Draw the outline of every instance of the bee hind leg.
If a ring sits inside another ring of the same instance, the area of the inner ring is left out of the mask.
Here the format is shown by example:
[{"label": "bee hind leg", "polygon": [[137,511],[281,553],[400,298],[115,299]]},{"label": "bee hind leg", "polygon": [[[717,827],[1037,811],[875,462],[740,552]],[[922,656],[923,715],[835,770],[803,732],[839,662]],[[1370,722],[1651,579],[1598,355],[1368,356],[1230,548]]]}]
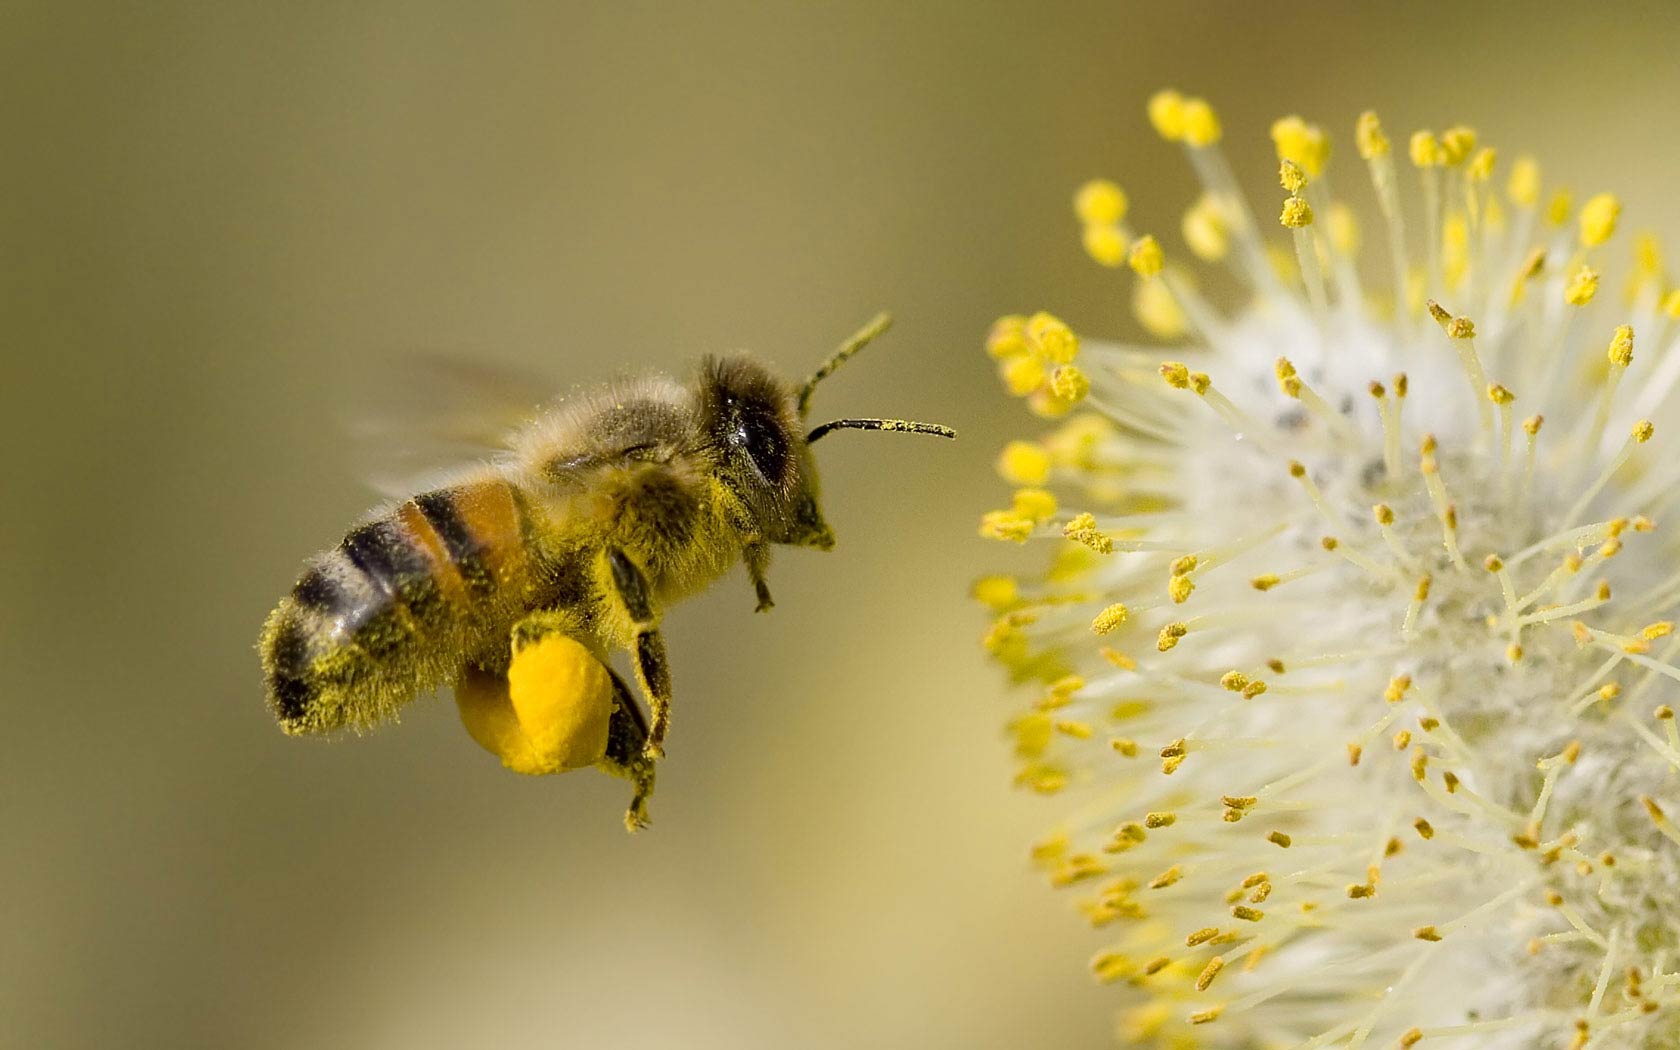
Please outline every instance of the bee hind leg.
[{"label": "bee hind leg", "polygon": [[655,780],[655,763],[643,754],[648,732],[647,723],[640,709],[632,698],[627,685],[614,671],[612,675],[614,709],[609,721],[606,751],[598,765],[602,770],[632,782],[634,794],[625,816],[626,829],[633,832],[649,826],[647,804],[653,792]]},{"label": "bee hind leg", "polygon": [[634,661],[637,680],[649,704],[651,721],[641,755],[651,763],[663,755],[663,742],[669,724],[671,692],[671,681],[665,647],[657,626],[649,584],[641,569],[620,549],[613,547],[607,553],[615,590],[634,626]]}]

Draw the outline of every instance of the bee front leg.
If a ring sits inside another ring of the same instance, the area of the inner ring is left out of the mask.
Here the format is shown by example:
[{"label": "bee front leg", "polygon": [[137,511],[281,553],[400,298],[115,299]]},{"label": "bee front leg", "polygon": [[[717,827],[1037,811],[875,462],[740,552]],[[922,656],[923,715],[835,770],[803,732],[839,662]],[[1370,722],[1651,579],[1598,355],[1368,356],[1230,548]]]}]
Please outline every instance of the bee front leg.
[{"label": "bee front leg", "polygon": [[747,544],[744,549],[744,560],[757,597],[756,612],[768,612],[775,604],[770,594],[766,580],[766,574],[770,559],[770,546],[762,541],[755,541]]},{"label": "bee front leg", "polygon": [[641,570],[620,548],[612,547],[607,554],[614,586],[634,629],[633,641],[636,677],[650,708],[652,722],[641,754],[650,762],[663,756],[663,740],[669,725],[671,692],[671,683],[665,647],[657,626],[649,583]]}]

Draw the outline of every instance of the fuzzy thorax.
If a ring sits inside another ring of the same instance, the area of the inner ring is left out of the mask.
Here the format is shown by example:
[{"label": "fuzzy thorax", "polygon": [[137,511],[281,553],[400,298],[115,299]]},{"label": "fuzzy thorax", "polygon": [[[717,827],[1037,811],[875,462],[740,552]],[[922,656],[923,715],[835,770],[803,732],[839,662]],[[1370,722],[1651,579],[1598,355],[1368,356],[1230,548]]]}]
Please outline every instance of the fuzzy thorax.
[{"label": "fuzzy thorax", "polygon": [[1217,144],[1224,131],[1208,104],[1165,91],[1148,105],[1156,129],[1184,147],[1203,187],[1183,220],[1183,241],[1200,260],[1228,264],[1247,297],[1221,311],[1156,238],[1132,231],[1120,187],[1093,181],[1074,200],[1092,258],[1129,276],[1136,316],[1169,350],[1082,339],[1049,314],[1001,319],[987,341],[1008,390],[1053,424],[1003,449],[998,470],[1016,489],[1009,506],[984,517],[984,536],[1048,549],[1036,570],[980,580],[975,595],[996,615],[985,646],[1034,697],[1010,724],[1022,787],[1056,798],[1064,817],[1032,857],[1107,940],[1090,961],[1096,978],[1124,988],[1121,1038],[1160,1047],[1680,1047],[1680,731],[1680,640],[1671,623],[1680,595],[1672,517],[1680,494],[1680,460],[1665,429],[1680,378],[1679,303],[1653,238],[1640,237],[1626,270],[1611,260],[1620,204],[1606,193],[1575,207],[1564,189],[1543,200],[1538,166],[1521,158],[1504,174],[1470,128],[1412,135],[1403,165],[1374,113],[1361,117],[1353,138],[1379,207],[1365,224],[1331,193],[1328,136],[1295,116],[1274,124],[1281,192],[1264,223],[1244,200]]}]

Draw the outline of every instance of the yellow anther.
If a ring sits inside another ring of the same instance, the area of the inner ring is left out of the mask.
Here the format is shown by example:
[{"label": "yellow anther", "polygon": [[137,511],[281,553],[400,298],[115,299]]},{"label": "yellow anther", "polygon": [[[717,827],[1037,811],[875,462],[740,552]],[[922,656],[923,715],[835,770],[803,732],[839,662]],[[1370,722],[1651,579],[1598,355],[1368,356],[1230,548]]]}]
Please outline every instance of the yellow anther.
[{"label": "yellow anther", "polygon": [[1377,523],[1382,526],[1387,526],[1393,524],[1395,517],[1394,513],[1391,507],[1386,504],[1378,504],[1373,506],[1373,516]]},{"label": "yellow anther", "polygon": [[1251,700],[1263,694],[1267,691],[1268,687],[1266,682],[1259,680],[1252,680],[1241,692],[1242,697],[1246,700]]},{"label": "yellow anther", "polygon": [[1402,674],[1391,679],[1386,688],[1384,694],[1385,701],[1392,704],[1401,702],[1412,685],[1412,679],[1410,675]]},{"label": "yellow anther", "polygon": [[1169,361],[1162,364],[1159,368],[1159,372],[1169,385],[1177,389],[1183,390],[1192,388],[1192,374],[1184,363]]},{"label": "yellow anther", "polygon": [[1267,840],[1275,845],[1285,849],[1290,848],[1292,841],[1292,837],[1281,831],[1273,831],[1267,835]]},{"label": "yellow anther", "polygon": [[1664,721],[1672,721],[1677,717],[1673,708],[1665,704],[1656,708],[1653,713],[1655,718]]},{"label": "yellow anther", "polygon": [[1160,273],[1164,265],[1164,256],[1158,241],[1151,235],[1143,235],[1131,246],[1128,261],[1133,271],[1143,277],[1154,277]]},{"label": "yellow anther", "polygon": [[[1414,590],[1414,601],[1421,603],[1428,600],[1432,585],[1432,576],[1426,574],[1419,578]],[[1410,682],[1409,676],[1403,676]]]},{"label": "yellow anther", "polygon": [[1077,355],[1079,346],[1077,337],[1065,322],[1048,312],[1040,311],[1026,319],[1024,329],[1030,346],[1050,363],[1064,364],[1072,361]]},{"label": "yellow anther", "polygon": [[1419,817],[1415,820],[1413,825],[1419,836],[1425,840],[1432,839],[1435,833],[1432,825],[1427,819]]},{"label": "yellow anther", "polygon": [[1183,604],[1191,595],[1195,588],[1194,582],[1187,575],[1175,575],[1170,578],[1168,591],[1172,601],[1176,604]]},{"label": "yellow anther", "polygon": [[1074,210],[1080,222],[1086,225],[1112,226],[1123,220],[1129,208],[1128,196],[1119,185],[1107,179],[1093,179],[1083,184],[1076,193],[1074,199]]},{"label": "yellow anther", "polygon": [[1573,206],[1573,195],[1567,188],[1561,188],[1552,195],[1548,202],[1545,215],[1546,223],[1556,227],[1561,227],[1567,222]]},{"label": "yellow anther", "polygon": [[1508,662],[1514,664],[1520,661],[1524,654],[1524,648],[1519,644],[1513,643],[1507,646],[1505,655]]},{"label": "yellow anther", "polygon": [[1146,813],[1144,827],[1150,829],[1157,829],[1169,827],[1176,823],[1176,814],[1170,811]]},{"label": "yellow anther", "polygon": [[1094,728],[1088,723],[1072,720],[1060,720],[1055,723],[1055,730],[1067,736],[1081,740],[1090,739],[1094,734]]},{"label": "yellow anther", "polygon": [[1013,576],[1003,575],[989,575],[976,580],[971,589],[971,596],[981,604],[995,611],[1001,611],[1013,605],[1019,598],[1019,588],[1017,580]]},{"label": "yellow anther", "polygon": [[991,357],[1001,360],[1027,354],[1030,350],[1025,334],[1026,317],[1018,315],[1006,315],[993,323],[986,340],[986,350]]},{"label": "yellow anther", "polygon": [[1432,925],[1415,928],[1413,932],[1413,937],[1420,940],[1431,942],[1439,942],[1442,938],[1436,927]]},{"label": "yellow anther", "polygon": [[1211,984],[1223,968],[1225,964],[1222,956],[1214,956],[1208,963],[1196,980],[1195,985],[1197,991],[1205,991]]},{"label": "yellow anther", "polygon": [[1125,757],[1136,757],[1139,752],[1139,748],[1136,742],[1128,738],[1114,738],[1110,740],[1110,745],[1113,750]]},{"label": "yellow anther", "polygon": [[1091,625],[1092,632],[1099,636],[1109,634],[1125,623],[1129,616],[1129,609],[1123,604],[1117,603],[1106,607],[1093,618]]},{"label": "yellow anther", "polygon": [[1240,920],[1251,922],[1260,922],[1264,917],[1264,913],[1257,909],[1244,905],[1238,905],[1231,908],[1232,916]]},{"label": "yellow anther", "polygon": [[1475,330],[1474,323],[1467,317],[1459,316],[1451,319],[1446,326],[1446,332],[1449,337],[1456,340],[1469,340],[1475,338]]},{"label": "yellow anther", "polygon": [[1030,353],[1025,353],[1004,359],[1000,368],[1000,373],[1006,388],[1012,396],[1024,397],[1039,389],[1045,381],[1046,371],[1044,364],[1038,357]]},{"label": "yellow anther", "polygon": [[1279,159],[1296,165],[1307,177],[1316,178],[1322,173],[1329,157],[1330,147],[1328,138],[1318,126],[1307,123],[1298,116],[1290,115],[1274,122],[1269,130]]},{"label": "yellow anther", "polygon": [[1402,399],[1407,396],[1409,388],[1409,383],[1407,374],[1402,372],[1395,375],[1392,383],[1394,391],[1396,397]]},{"label": "yellow anther", "polygon": [[1119,268],[1126,260],[1128,246],[1118,226],[1103,224],[1086,224],[1082,231],[1082,245],[1087,254],[1100,265],[1110,268]]},{"label": "yellow anther", "polygon": [[1502,560],[1496,555],[1489,554],[1484,561],[1484,568],[1491,573],[1497,573],[1503,570],[1504,564]]},{"label": "yellow anther", "polygon": [[1184,101],[1181,111],[1183,124],[1184,140],[1193,146],[1200,147],[1210,146],[1218,143],[1222,135],[1222,128],[1216,113],[1208,102],[1200,98],[1192,98]]},{"label": "yellow anther", "polygon": [[1543,415],[1537,414],[1525,419],[1522,424],[1523,429],[1528,436],[1532,437],[1537,436],[1543,426],[1544,420]]},{"label": "yellow anther", "polygon": [[1642,444],[1650,440],[1654,433],[1654,426],[1650,420],[1639,420],[1632,429],[1631,436],[1634,442]]},{"label": "yellow anther", "polygon": [[1587,200],[1581,209],[1579,216],[1580,242],[1585,247],[1596,247],[1608,241],[1613,234],[1621,211],[1620,200],[1612,193],[1601,193]]},{"label": "yellow anther", "polygon": [[1357,149],[1363,159],[1369,160],[1388,155],[1391,149],[1391,144],[1384,132],[1378,115],[1373,111],[1364,111],[1357,119],[1355,132]]},{"label": "yellow anther", "polygon": [[1171,651],[1188,632],[1188,626],[1181,622],[1174,622],[1163,627],[1158,634],[1156,649],[1161,652]]},{"label": "yellow anther", "polygon": [[1491,402],[1500,405],[1507,405],[1512,403],[1517,397],[1507,388],[1500,384],[1495,383],[1488,386],[1485,394]]},{"label": "yellow anther", "polygon": [[1596,293],[1599,281],[1599,274],[1589,266],[1583,265],[1570,277],[1565,289],[1565,299],[1570,305],[1583,306],[1592,301]]},{"label": "yellow anther", "polygon": [[1016,514],[1039,523],[1047,521],[1055,515],[1059,505],[1053,494],[1043,488],[1023,488],[1015,491],[1012,498],[1012,511]]},{"label": "yellow anther", "polygon": [[1532,249],[1522,265],[1520,273],[1523,280],[1532,280],[1536,278],[1543,272],[1547,257],[1545,249],[1539,247]]},{"label": "yellow anther", "polygon": [[1497,151],[1490,147],[1484,147],[1476,152],[1472,157],[1468,166],[1468,174],[1473,181],[1484,182],[1490,180],[1497,160]]},{"label": "yellow anther", "polygon": [[1285,191],[1292,195],[1297,195],[1305,186],[1307,181],[1306,176],[1301,167],[1293,161],[1288,159],[1283,159],[1280,163],[1279,178],[1280,184]]},{"label": "yellow anther", "polygon": [[1394,750],[1399,751],[1403,751],[1410,745],[1412,738],[1411,731],[1403,729],[1395,734],[1392,741]]},{"label": "yellow anther", "polygon": [[1072,403],[1076,403],[1084,399],[1089,392],[1090,386],[1089,378],[1075,365],[1068,364],[1059,366],[1051,372],[1049,383],[1050,390],[1059,398]]},{"label": "yellow anther", "polygon": [[1347,885],[1346,892],[1347,897],[1351,899],[1367,899],[1376,896],[1376,887],[1369,883]]},{"label": "yellow anther", "polygon": [[1630,325],[1623,324],[1616,327],[1607,352],[1608,359],[1613,365],[1625,368],[1633,361],[1634,333]]},{"label": "yellow anther", "polygon": [[983,515],[979,528],[979,534],[985,538],[1018,543],[1025,543],[1031,536],[1035,527],[1034,519],[1009,511],[990,511]]},{"label": "yellow anther", "polygon": [[1422,749],[1418,748],[1413,750],[1410,756],[1410,767],[1411,773],[1415,780],[1421,782],[1426,779],[1427,772],[1428,756]]},{"label": "yellow anther", "polygon": [[1676,624],[1672,621],[1658,621],[1645,626],[1640,632],[1641,637],[1646,640],[1654,640],[1672,634]]},{"label": "yellow anther", "polygon": [[1443,148],[1432,133],[1426,130],[1421,130],[1413,133],[1409,143],[1409,153],[1411,161],[1416,167],[1423,168],[1442,165],[1445,159]]},{"label": "yellow anther", "polygon": [[1680,319],[1680,287],[1669,291],[1663,297],[1660,304],[1661,310],[1671,319]]},{"label": "yellow anther", "polygon": [[1236,669],[1224,674],[1220,680],[1221,686],[1230,692],[1241,692],[1249,683],[1249,677]]},{"label": "yellow anther", "polygon": [[1205,261],[1214,262],[1221,260],[1228,254],[1230,243],[1228,225],[1223,214],[1214,199],[1209,195],[1204,195],[1198,202],[1185,212],[1182,223],[1182,234],[1186,243],[1197,257]]},{"label": "yellow anther", "polygon": [[1097,528],[1094,516],[1087,512],[1075,516],[1063,527],[1064,536],[1100,554],[1110,554],[1113,550],[1113,539]]},{"label": "yellow anther", "polygon": [[1199,563],[1198,555],[1190,554],[1176,559],[1169,565],[1169,572],[1173,575],[1183,575],[1194,571]]},{"label": "yellow anther", "polygon": [[1516,159],[1512,166],[1510,175],[1507,181],[1506,192],[1514,204],[1524,208],[1532,208],[1538,203],[1541,187],[1541,176],[1538,164],[1531,156],[1521,156]]},{"label": "yellow anther", "polygon": [[1313,214],[1312,210],[1305,200],[1297,196],[1291,196],[1285,200],[1280,217],[1280,221],[1283,226],[1294,229],[1303,228],[1312,224],[1313,220]]},{"label": "yellow anther", "polygon": [[1453,315],[1437,302],[1432,299],[1426,301],[1426,307],[1433,320],[1445,331],[1450,332],[1450,326],[1453,320]]},{"label": "yellow anther", "polygon": [[1399,1046],[1404,1050],[1409,1050],[1424,1038],[1424,1033],[1419,1027],[1413,1027],[1401,1035],[1399,1042]]},{"label": "yellow anther", "polygon": [[1169,887],[1180,881],[1184,875],[1181,866],[1174,865],[1150,881],[1147,886],[1152,889],[1161,889]]},{"label": "yellow anther", "polygon": [[1040,486],[1048,479],[1052,458],[1042,445],[1025,441],[1012,441],[1006,445],[997,462],[996,468],[1000,476],[1009,483],[1021,486]]},{"label": "yellow anther", "polygon": [[1474,129],[1460,125],[1447,128],[1439,137],[1441,156],[1445,164],[1452,166],[1461,165],[1469,159],[1477,144],[1477,134]]},{"label": "yellow anther", "polygon": [[1274,574],[1264,574],[1251,579],[1250,583],[1253,588],[1262,592],[1270,590],[1281,582],[1280,577]]},{"label": "yellow anther", "polygon": [[1185,101],[1182,95],[1175,90],[1168,89],[1158,92],[1149,99],[1147,105],[1147,113],[1150,121],[1158,134],[1168,141],[1182,141],[1186,136]]}]

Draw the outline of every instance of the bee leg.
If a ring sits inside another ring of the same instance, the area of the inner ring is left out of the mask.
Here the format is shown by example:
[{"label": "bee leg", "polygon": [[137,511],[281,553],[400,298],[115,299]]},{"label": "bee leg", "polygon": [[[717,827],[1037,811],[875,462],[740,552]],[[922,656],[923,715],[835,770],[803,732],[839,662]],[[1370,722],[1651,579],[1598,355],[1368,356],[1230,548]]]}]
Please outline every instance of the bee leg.
[{"label": "bee leg", "polygon": [[626,829],[632,832],[645,828],[649,822],[647,803],[654,789],[655,763],[642,754],[648,733],[646,720],[623,681],[616,673],[612,673],[614,709],[609,722],[607,749],[598,766],[608,773],[631,781],[635,792],[625,816]]},{"label": "bee leg", "polygon": [[762,542],[751,542],[744,547],[744,559],[750,577],[756,591],[757,603],[756,612],[768,612],[775,604],[770,594],[765,577],[770,559],[770,546]]},{"label": "bee leg", "polygon": [[671,692],[671,682],[665,647],[655,619],[649,583],[641,570],[620,548],[612,547],[607,552],[615,588],[634,627],[634,650],[636,677],[650,708],[651,723],[642,752],[649,762],[663,756],[663,740],[668,729]]}]

